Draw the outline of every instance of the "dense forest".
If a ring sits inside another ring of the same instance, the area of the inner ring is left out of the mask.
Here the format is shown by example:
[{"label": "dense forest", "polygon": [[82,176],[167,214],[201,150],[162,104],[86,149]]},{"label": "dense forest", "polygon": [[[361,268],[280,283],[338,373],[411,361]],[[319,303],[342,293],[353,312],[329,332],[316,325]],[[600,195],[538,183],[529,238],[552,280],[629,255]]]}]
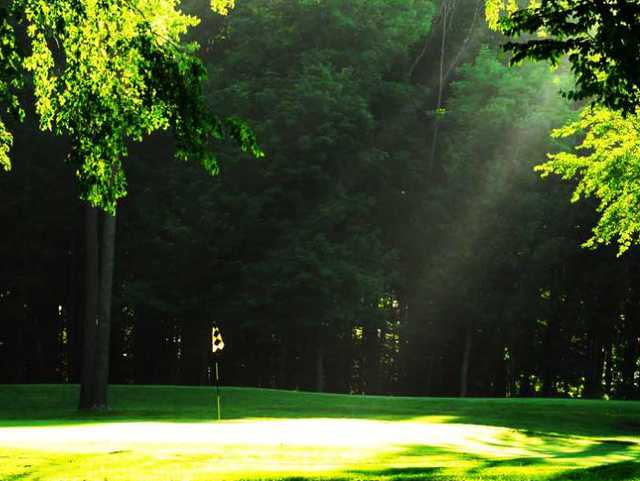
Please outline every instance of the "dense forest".
[{"label": "dense forest", "polygon": [[[579,118],[583,105],[559,94],[574,81],[565,64],[524,63],[510,68],[503,36],[487,27],[483,0],[245,0],[226,16],[202,15],[203,21],[192,33],[208,71],[205,98],[219,113],[247,120],[266,156],[255,158],[224,145],[219,151],[220,175],[213,177],[199,166],[174,159],[175,141],[161,132],[132,147],[126,166],[128,196],[118,204],[109,380],[113,383],[170,384],[210,384],[214,358],[210,351],[211,325],[220,326],[226,347],[219,358],[224,384],[350,393],[445,396],[514,396],[640,398],[640,260],[636,247],[620,255],[616,247],[584,248],[599,218],[595,202],[570,203],[576,183],[553,177],[542,179],[534,167],[545,162],[548,154],[571,150],[583,139],[550,133]],[[27,111],[27,122],[14,126],[13,171],[0,175],[0,218],[5,226],[0,242],[0,383],[79,382],[81,375],[86,249],[85,215],[71,164],[66,163],[67,140],[38,131],[34,111]],[[198,14],[206,2],[189,1],[183,8]]]}]

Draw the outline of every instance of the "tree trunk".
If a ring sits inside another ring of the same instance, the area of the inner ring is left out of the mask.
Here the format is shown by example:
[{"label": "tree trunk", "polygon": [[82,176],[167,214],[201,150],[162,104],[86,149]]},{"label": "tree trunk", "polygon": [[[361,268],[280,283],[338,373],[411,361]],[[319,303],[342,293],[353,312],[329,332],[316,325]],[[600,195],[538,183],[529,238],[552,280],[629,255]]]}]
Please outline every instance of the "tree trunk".
[{"label": "tree trunk", "polygon": [[468,375],[472,343],[473,329],[472,324],[469,324],[466,329],[465,338],[461,368],[460,375],[460,397],[466,397],[468,390]]},{"label": "tree trunk", "polygon": [[626,341],[622,350],[622,358],[621,369],[622,384],[620,390],[621,397],[628,400],[634,399],[637,393],[635,383],[638,359],[640,356],[640,344],[637,325],[638,320],[635,316],[625,320],[624,336]]},{"label": "tree trunk", "polygon": [[116,217],[107,213],[103,213],[103,226],[101,252],[99,310],[99,318],[97,328],[95,366],[95,377],[93,409],[107,409],[107,389],[109,377],[109,363],[111,328],[111,314],[112,292],[116,226]]},{"label": "tree trunk", "polygon": [[439,129],[439,120],[440,110],[442,107],[444,85],[444,58],[446,49],[447,35],[447,31],[449,27],[449,4],[445,1],[442,6],[442,30],[440,50],[439,75],[438,90],[436,106],[434,113],[434,123],[431,146],[430,155],[428,163],[428,173],[431,174],[434,168],[436,154],[437,150]]},{"label": "tree trunk", "polygon": [[[423,392],[424,396],[432,396],[433,377],[435,361],[435,355],[433,351],[430,356],[429,354],[427,365],[426,373],[426,377]],[[409,394],[416,394],[414,391]]]},{"label": "tree trunk", "polygon": [[612,348],[611,344],[607,345],[604,355],[605,357],[605,371],[604,375],[605,395],[611,397],[612,393],[613,373],[613,363]]},{"label": "tree trunk", "polygon": [[324,350],[320,342],[316,350],[316,370],[315,368],[316,376],[316,392],[324,392],[325,388],[324,358]]},{"label": "tree trunk", "polygon": [[84,410],[93,408],[93,402],[95,379],[95,364],[97,320],[98,284],[98,213],[97,209],[87,204],[85,208],[85,259],[84,282],[84,318],[81,385],[79,408]]},{"label": "tree trunk", "polygon": [[69,381],[73,383],[81,383],[82,344],[81,339],[82,320],[81,309],[82,296],[78,292],[78,287],[82,281],[80,272],[82,261],[79,257],[79,252],[78,245],[82,243],[79,237],[79,222],[76,221],[70,241],[70,272],[68,284],[68,299],[67,303],[68,307],[68,359]]},{"label": "tree trunk", "polygon": [[380,394],[380,364],[379,360],[380,356],[380,339],[378,329],[374,326],[369,325],[363,327],[363,366],[364,388],[366,394]]},{"label": "tree trunk", "polygon": [[603,397],[602,383],[603,375],[603,363],[604,363],[602,343],[597,335],[594,333],[589,341],[589,350],[588,369],[586,374],[585,389],[584,396],[588,398],[598,399]]},{"label": "tree trunk", "polygon": [[544,334],[543,347],[545,352],[541,361],[542,392],[542,396],[547,398],[555,396],[557,391],[556,386],[558,363],[558,357],[557,353],[558,349],[556,345],[558,341],[560,325],[563,313],[566,309],[563,307],[563,303],[557,302],[555,307],[560,314],[550,318]]},{"label": "tree trunk", "polygon": [[201,322],[201,331],[202,333],[200,341],[200,366],[199,370],[200,374],[199,379],[199,385],[204,386],[208,385],[209,361],[209,354],[211,351],[211,334],[210,325],[208,321],[205,320]]}]

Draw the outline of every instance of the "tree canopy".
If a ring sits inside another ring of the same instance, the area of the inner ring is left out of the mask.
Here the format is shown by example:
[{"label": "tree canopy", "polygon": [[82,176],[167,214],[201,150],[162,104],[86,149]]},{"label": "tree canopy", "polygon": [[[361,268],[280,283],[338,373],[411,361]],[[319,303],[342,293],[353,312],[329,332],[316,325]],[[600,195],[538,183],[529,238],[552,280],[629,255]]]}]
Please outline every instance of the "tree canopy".
[{"label": "tree canopy", "polygon": [[[487,0],[487,16],[490,23],[512,38],[524,37],[523,41],[510,41],[505,44],[505,49],[513,53],[512,64],[524,59],[549,60],[556,65],[563,57],[567,59],[575,76],[575,86],[565,92],[568,98],[575,100],[591,100],[626,114],[635,113],[638,104],[640,88],[640,49],[637,44],[640,37],[640,5],[637,1],[621,0],[606,1],[564,0],[543,0],[532,2],[525,8],[517,8],[516,2],[501,0]],[[506,11],[506,15],[499,15]]]},{"label": "tree canopy", "polygon": [[582,112],[581,119],[553,132],[555,138],[582,138],[576,150],[550,154],[547,162],[536,168],[545,177],[554,173],[566,180],[578,180],[572,201],[588,197],[596,198],[600,215],[591,238],[582,245],[589,247],[618,242],[620,255],[640,241],[640,212],[637,207],[638,177],[636,173],[640,160],[637,135],[640,76],[640,4],[634,1],[622,0],[607,1],[555,0],[540,0],[520,9],[515,2],[504,0],[488,0],[486,11],[489,23],[513,39],[503,46],[512,54],[511,63],[515,64],[524,59],[547,60],[556,65],[566,61],[571,67],[575,81],[571,87],[564,90],[565,96],[575,101],[589,101],[591,105]]},{"label": "tree canopy", "polygon": [[[221,119],[206,110],[202,97],[202,84],[206,77],[206,70],[196,54],[199,45],[182,41],[185,33],[199,22],[198,18],[184,14],[178,8],[178,2],[171,0],[142,1],[132,0],[115,0],[104,2],[85,0],[78,2],[59,0],[53,2],[14,0],[4,12],[1,55],[7,60],[0,77],[0,92],[13,113],[21,114],[14,90],[21,85],[20,73],[27,72],[32,76],[36,107],[41,128],[71,138],[72,148],[69,159],[75,166],[82,199],[113,213],[117,201],[126,194],[126,180],[122,162],[127,155],[129,141],[139,141],[156,130],[172,129],[176,139],[176,155],[180,158],[196,157],[208,172],[217,174],[218,166],[212,145],[229,135],[245,149],[261,155],[252,134],[245,124],[236,118]],[[25,27],[29,52],[21,63],[11,21]],[[9,167],[7,151],[12,140],[2,124],[2,164]],[[210,6],[225,15],[233,4],[232,0],[215,0]]]}]

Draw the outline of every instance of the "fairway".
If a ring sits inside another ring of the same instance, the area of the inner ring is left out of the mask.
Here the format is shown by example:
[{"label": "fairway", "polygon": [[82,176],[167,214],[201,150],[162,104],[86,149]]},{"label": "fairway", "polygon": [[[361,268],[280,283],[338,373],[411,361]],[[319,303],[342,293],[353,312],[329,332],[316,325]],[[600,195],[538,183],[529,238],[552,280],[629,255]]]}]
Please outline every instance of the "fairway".
[{"label": "fairway", "polygon": [[0,392],[0,479],[9,480],[155,481],[245,479],[369,479],[624,480],[640,479],[640,403],[573,400],[513,399],[443,399],[349,396],[238,388],[224,388],[224,421],[214,421],[212,389],[191,387],[111,386],[112,411],[105,415],[89,416],[75,412],[76,386],[46,386],[2,386]]}]

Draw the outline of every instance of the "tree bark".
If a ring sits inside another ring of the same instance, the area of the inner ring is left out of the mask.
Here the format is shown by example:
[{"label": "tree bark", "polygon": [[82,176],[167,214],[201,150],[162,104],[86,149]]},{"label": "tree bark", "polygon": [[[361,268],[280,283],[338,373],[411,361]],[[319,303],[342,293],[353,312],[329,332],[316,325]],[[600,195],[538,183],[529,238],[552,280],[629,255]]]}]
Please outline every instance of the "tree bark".
[{"label": "tree bark", "polygon": [[201,322],[201,329],[200,350],[199,385],[204,386],[208,385],[208,380],[209,354],[211,350],[211,334],[210,325],[208,321],[205,320]]},{"label": "tree bark", "polygon": [[84,318],[81,385],[79,408],[84,410],[93,408],[93,402],[95,379],[95,365],[97,322],[98,285],[98,213],[97,209],[87,204],[85,208],[85,258],[84,281]]},{"label": "tree bark", "polygon": [[82,321],[81,308],[82,297],[78,292],[78,287],[82,281],[80,272],[82,261],[79,257],[79,251],[78,246],[81,242],[79,233],[81,224],[79,219],[75,222],[73,232],[70,241],[70,252],[69,267],[67,307],[68,311],[68,344],[67,348],[68,356],[68,363],[69,381],[73,383],[81,383],[82,346],[81,337]]},{"label": "tree bark", "polygon": [[316,392],[324,392],[325,388],[324,358],[324,350],[321,344],[318,344],[316,351],[316,359],[315,357],[316,365],[316,370],[315,368],[316,376]]},{"label": "tree bark", "polygon": [[[426,377],[424,387],[422,394],[425,396],[431,396],[432,394],[435,359],[436,354],[432,351],[428,358],[426,373]],[[411,394],[415,394],[415,391],[410,393]]]},{"label": "tree bark", "polygon": [[635,378],[637,367],[638,358],[640,357],[640,340],[639,342],[640,333],[637,324],[638,320],[636,316],[631,315],[625,319],[624,334],[626,341],[622,350],[622,360],[620,370],[622,381],[620,388],[621,398],[629,400],[636,398],[637,394],[637,390],[635,384]]},{"label": "tree bark", "polygon": [[613,367],[612,365],[613,361],[612,350],[612,346],[610,342],[606,347],[604,354],[605,370],[604,377],[605,395],[609,397],[612,395],[613,371]]},{"label": "tree bark", "polygon": [[375,326],[368,325],[363,327],[363,365],[364,389],[367,394],[380,394],[380,372],[381,366],[379,361],[380,357],[380,340],[378,330]]},{"label": "tree bark", "polygon": [[449,17],[449,4],[445,1],[442,6],[443,10],[442,15],[442,23],[443,21],[440,50],[439,75],[438,90],[436,106],[434,114],[434,123],[431,146],[430,155],[428,163],[428,173],[431,174],[434,168],[435,160],[437,149],[439,129],[439,112],[442,107],[444,84],[444,57],[446,49],[448,23]]},{"label": "tree bark", "polygon": [[109,363],[111,328],[111,314],[112,292],[116,227],[116,217],[107,213],[103,213],[103,222],[100,275],[99,310],[99,316],[97,328],[95,364],[95,377],[93,409],[107,409],[107,390],[109,375]]},{"label": "tree bark", "polygon": [[473,329],[472,324],[469,324],[466,329],[465,338],[461,368],[460,375],[460,397],[466,397],[468,390],[468,375],[472,343]]},{"label": "tree bark", "polygon": [[602,383],[603,375],[603,366],[604,362],[602,342],[597,334],[593,334],[589,342],[589,350],[588,369],[586,374],[585,389],[584,396],[588,398],[598,399],[603,397]]}]

